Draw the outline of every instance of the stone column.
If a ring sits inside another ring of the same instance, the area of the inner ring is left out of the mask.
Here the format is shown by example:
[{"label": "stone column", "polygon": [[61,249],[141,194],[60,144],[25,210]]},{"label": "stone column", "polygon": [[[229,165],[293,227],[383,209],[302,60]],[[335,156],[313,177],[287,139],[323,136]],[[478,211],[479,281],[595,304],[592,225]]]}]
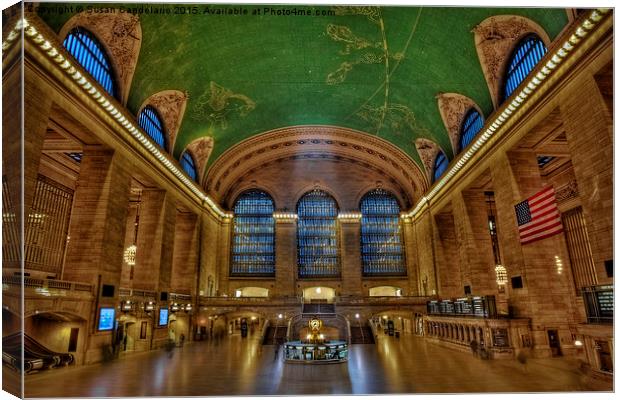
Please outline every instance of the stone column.
[{"label": "stone column", "polygon": [[421,215],[416,218],[414,222],[415,240],[417,244],[417,263],[419,270],[419,291],[421,295],[428,296],[436,294],[438,285],[437,276],[435,269],[435,248],[434,250],[435,234],[432,219],[430,212],[424,211]]},{"label": "stone column", "polygon": [[453,217],[451,213],[441,213],[434,216],[433,220],[434,225],[435,266],[437,273],[439,282],[438,286],[439,288],[438,293],[443,297],[455,297],[463,295],[463,291],[461,279],[460,266],[458,261],[457,248]]},{"label": "stone column", "polygon": [[360,229],[361,223],[361,219],[340,219],[340,226],[341,269],[342,289],[342,293],[359,296],[362,295],[362,274],[361,251],[361,233]]},{"label": "stone column", "polygon": [[73,208],[69,230],[70,239],[68,244],[63,279],[96,284],[100,275],[104,284],[113,284],[118,289],[123,261],[124,242],[130,190],[130,181],[129,166],[111,151],[93,150],[85,149],[80,166],[80,174],[76,183]]},{"label": "stone column", "polygon": [[606,260],[613,260],[613,140],[612,119],[596,82],[591,75],[579,81],[579,86],[560,98],[560,109],[570,152],[570,156],[578,186],[589,238],[599,283],[613,283],[613,278],[607,277],[604,264]]},{"label": "stone column", "polygon": [[276,252],[275,291],[274,295],[279,296],[292,296],[296,295],[295,287],[297,276],[297,251],[296,228],[296,223],[294,219],[276,219],[275,236]]},{"label": "stone column", "polygon": [[[92,363],[101,360],[106,346],[110,344],[112,331],[98,332],[96,326],[98,318],[98,306],[116,307],[118,303],[118,292],[123,261],[124,241],[130,190],[130,180],[129,165],[112,151],[106,151],[85,149],[80,166],[80,174],[77,181],[69,231],[70,239],[68,244],[64,272],[62,279],[93,284],[96,289],[96,300],[92,308],[89,326],[89,334],[85,346],[84,363]],[[115,293],[110,297],[101,297],[100,285],[112,285]]]},{"label": "stone column", "polygon": [[164,190],[152,189],[143,189],[140,200],[140,216],[138,232],[136,263],[134,271],[133,287],[139,289],[169,292],[175,229],[176,207],[172,198]]},{"label": "stone column", "polygon": [[179,212],[177,210],[175,229],[171,286],[172,292],[187,293],[196,296],[196,282],[198,271],[198,243],[199,237],[198,216],[191,212]]},{"label": "stone column", "polygon": [[494,295],[498,292],[495,284],[494,261],[491,238],[488,225],[488,206],[483,192],[470,190],[453,194],[452,200],[452,211],[454,218],[455,231],[463,285],[471,285],[472,295]]},{"label": "stone column", "polygon": [[406,264],[409,287],[404,295],[411,296],[417,296],[422,294],[419,285],[419,273],[417,265],[417,248],[415,238],[415,229],[411,219],[407,218],[402,220],[402,225],[403,233],[402,238]]},{"label": "stone column", "polygon": [[[544,186],[537,163],[536,154],[529,152],[512,152],[495,155],[492,161],[491,173],[496,202],[498,235],[509,280],[507,287],[507,294],[515,316],[532,318],[534,356],[548,356],[552,353],[548,342],[547,329],[557,329],[563,346],[572,346],[572,338],[568,326],[573,320],[572,300],[574,296],[571,290],[570,282],[566,273],[559,275],[556,270],[554,256],[558,254],[563,260],[568,260],[562,234],[521,246],[514,207],[518,203],[540,191]],[[521,276],[523,281],[523,289],[511,289],[510,277]]]},{"label": "stone column", "polygon": [[216,266],[219,274],[219,295],[225,294],[232,295],[234,293],[230,293],[231,289],[229,285],[230,266],[231,238],[232,221],[228,221],[221,222],[218,238]]},{"label": "stone column", "polygon": [[199,295],[208,296],[215,296],[219,286],[219,272],[217,268],[217,252],[221,227],[219,222],[205,210],[200,217],[201,221],[200,252],[200,262]]}]

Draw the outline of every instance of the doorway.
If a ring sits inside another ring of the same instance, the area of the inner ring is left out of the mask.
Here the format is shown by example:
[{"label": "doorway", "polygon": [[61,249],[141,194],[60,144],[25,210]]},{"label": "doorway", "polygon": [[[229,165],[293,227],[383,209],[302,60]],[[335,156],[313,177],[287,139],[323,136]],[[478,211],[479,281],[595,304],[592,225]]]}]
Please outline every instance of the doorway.
[{"label": "doorway", "polygon": [[552,355],[553,357],[557,357],[562,356],[562,354],[560,342],[557,330],[548,330],[547,333],[548,333],[549,345],[551,349]]}]

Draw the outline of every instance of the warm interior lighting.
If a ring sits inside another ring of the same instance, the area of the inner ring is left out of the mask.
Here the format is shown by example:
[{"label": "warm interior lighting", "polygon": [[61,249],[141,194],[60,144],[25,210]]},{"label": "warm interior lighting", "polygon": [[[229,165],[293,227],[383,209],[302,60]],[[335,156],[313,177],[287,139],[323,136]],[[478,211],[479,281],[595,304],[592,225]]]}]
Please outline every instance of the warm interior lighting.
[{"label": "warm interior lighting", "polygon": [[583,345],[582,341],[577,339],[577,341],[576,339],[574,343],[575,345],[576,346],[583,346]]},{"label": "warm interior lighting", "polygon": [[283,314],[278,314],[278,319],[282,319],[283,318]]},{"label": "warm interior lighting", "polygon": [[360,318],[360,314],[358,313],[356,313],[355,316],[356,319],[359,319]]},{"label": "warm interior lighting", "polygon": [[506,268],[502,265],[501,264],[497,264],[495,268],[496,277],[496,281],[498,285],[504,285],[508,282]]},{"label": "warm interior lighting", "polygon": [[562,261],[560,257],[556,255],[555,258],[556,270],[558,274],[562,274],[563,269],[563,265]]},{"label": "warm interior lighting", "polygon": [[240,290],[236,290],[235,293],[235,297],[241,297],[242,293],[242,291]]},{"label": "warm interior lighting", "polygon": [[319,287],[316,288],[316,293],[319,294],[321,293],[321,288]]},{"label": "warm interior lighting", "polygon": [[126,264],[130,266],[134,266],[136,262],[137,245],[133,244],[132,244],[125,250],[123,255],[123,259]]}]

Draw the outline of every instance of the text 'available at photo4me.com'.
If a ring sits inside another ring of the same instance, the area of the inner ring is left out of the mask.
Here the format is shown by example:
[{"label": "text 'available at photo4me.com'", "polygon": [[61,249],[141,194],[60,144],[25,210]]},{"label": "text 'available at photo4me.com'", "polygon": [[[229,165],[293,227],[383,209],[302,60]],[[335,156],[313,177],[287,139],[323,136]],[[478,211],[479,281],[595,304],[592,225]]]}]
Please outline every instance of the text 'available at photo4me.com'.
[{"label": "text 'available at photo4me.com'", "polygon": [[318,7],[254,5],[241,6],[233,5],[212,5],[190,4],[183,5],[165,4],[115,4],[111,2],[109,6],[103,5],[89,5],[65,3],[31,3],[27,5],[27,10],[41,14],[71,14],[83,12],[95,14],[110,13],[127,13],[137,15],[149,14],[156,15],[193,15],[216,16],[285,16],[302,17],[325,16],[336,16],[335,11],[327,8]]}]

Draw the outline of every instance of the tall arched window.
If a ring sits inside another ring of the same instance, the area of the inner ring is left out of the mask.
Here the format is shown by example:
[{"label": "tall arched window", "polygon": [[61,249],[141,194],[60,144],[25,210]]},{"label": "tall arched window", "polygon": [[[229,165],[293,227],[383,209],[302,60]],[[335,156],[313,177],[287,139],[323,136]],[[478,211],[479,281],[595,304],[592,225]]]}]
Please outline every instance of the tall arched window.
[{"label": "tall arched window", "polygon": [[504,95],[503,100],[507,99],[534,68],[537,63],[541,60],[547,51],[547,49],[542,40],[536,34],[530,34],[520,41],[515,48],[508,63],[508,68],[505,76]]},{"label": "tall arched window", "polygon": [[265,192],[258,190],[251,190],[243,193],[235,200],[234,208],[231,276],[273,276],[275,272],[275,221],[273,217],[274,207],[273,199]]},{"label": "tall arched window", "polygon": [[162,149],[166,150],[166,137],[161,119],[158,113],[154,107],[147,105],[142,110],[139,116],[138,121],[140,126]]},{"label": "tall arched window", "polygon": [[297,235],[298,271],[299,277],[326,277],[339,275],[339,258],[337,228],[337,219],[338,209],[335,199],[327,193],[318,189],[305,194],[299,201],[297,205],[298,222],[297,227]]},{"label": "tall arched window", "polygon": [[393,194],[383,189],[376,189],[369,192],[361,199],[360,208],[362,216],[361,223],[361,249],[363,272],[365,276],[388,275],[402,275],[406,274],[403,252],[400,224],[400,207],[397,200]]},{"label": "tall arched window", "polygon": [[476,109],[472,107],[466,115],[464,119],[461,131],[460,139],[459,144],[459,152],[466,148],[469,143],[473,140],[477,133],[481,130],[484,125],[484,120],[482,116]]},{"label": "tall arched window", "polygon": [[184,151],[180,158],[180,164],[184,171],[195,181],[197,181],[198,174],[197,173],[196,165],[192,156],[188,151]]},{"label": "tall arched window", "polygon": [[433,172],[433,182],[437,181],[446,170],[448,166],[449,163],[447,158],[444,152],[440,150],[435,160]]},{"label": "tall arched window", "polygon": [[93,34],[87,30],[81,27],[75,27],[69,32],[64,41],[63,45],[86,71],[112,96],[116,95],[115,85],[110,61],[104,51],[103,47]]}]

